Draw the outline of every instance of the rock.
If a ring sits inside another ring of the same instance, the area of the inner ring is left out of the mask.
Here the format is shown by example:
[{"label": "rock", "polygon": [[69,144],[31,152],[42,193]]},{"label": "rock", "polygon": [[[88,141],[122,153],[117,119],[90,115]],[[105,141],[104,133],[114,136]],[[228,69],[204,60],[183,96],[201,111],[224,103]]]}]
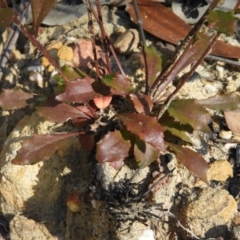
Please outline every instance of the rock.
[{"label": "rock", "polygon": [[233,170],[231,165],[228,161],[224,160],[217,160],[210,164],[207,174],[207,178],[209,183],[212,180],[223,182],[227,180],[228,178],[233,176]]},{"label": "rock", "polygon": [[219,133],[219,137],[223,139],[227,139],[225,140],[231,139],[232,135],[232,132],[231,131],[227,131],[223,130]]},{"label": "rock", "polygon": [[[57,235],[61,237],[65,235],[66,227],[66,219],[67,209],[66,202],[67,192],[75,188],[77,183],[78,188],[86,188],[86,181],[91,181],[91,163],[89,166],[88,155],[82,150],[78,140],[74,139],[68,141],[66,145],[59,149],[49,160],[32,165],[27,165],[23,166],[17,165],[13,165],[11,162],[16,155],[17,151],[21,148],[21,141],[35,134],[44,134],[49,133],[50,128],[55,124],[44,120],[35,113],[31,116],[24,117],[13,130],[5,142],[2,151],[0,155],[1,165],[0,175],[1,179],[0,183],[1,211],[9,222],[12,215],[20,214],[29,218],[34,219],[37,223],[29,222],[22,222],[22,220],[14,221],[10,227],[10,232],[15,231],[18,236],[10,239],[55,239],[54,237],[48,238],[38,238],[35,231],[41,231],[43,235],[46,228],[52,236]],[[28,233],[29,237],[25,237],[27,225],[31,226]],[[20,224],[19,228],[15,230],[11,229],[16,223]],[[84,164],[84,172],[82,172],[82,164]],[[76,225],[83,226],[79,221]],[[47,227],[43,229],[42,224]],[[33,234],[30,238],[30,232]],[[81,180],[85,177],[85,181]],[[81,165],[79,160],[81,158]]]},{"label": "rock", "polygon": [[139,35],[137,30],[133,29],[129,29],[120,35],[117,39],[114,44],[114,47],[121,53],[128,54],[134,51],[136,51],[137,48],[139,43]]},{"label": "rock", "polygon": [[63,45],[65,46],[63,46],[59,49],[57,54],[58,58],[63,60],[70,61],[73,59],[73,51],[71,47],[67,46]]},{"label": "rock", "polygon": [[56,240],[60,238],[54,237],[52,236],[44,225],[35,221],[31,219],[29,219],[23,216],[16,215],[11,221],[10,224],[10,230],[11,228],[10,235],[10,239],[13,240],[17,240],[22,239],[26,240],[39,239]]},{"label": "rock", "polygon": [[233,197],[225,190],[222,190],[210,188],[207,188],[202,191],[198,197],[187,206],[184,214],[185,218],[186,226],[196,235],[202,238],[208,238],[219,237],[223,236],[226,232],[226,228],[229,227],[231,221],[235,214],[237,210],[237,204]]}]

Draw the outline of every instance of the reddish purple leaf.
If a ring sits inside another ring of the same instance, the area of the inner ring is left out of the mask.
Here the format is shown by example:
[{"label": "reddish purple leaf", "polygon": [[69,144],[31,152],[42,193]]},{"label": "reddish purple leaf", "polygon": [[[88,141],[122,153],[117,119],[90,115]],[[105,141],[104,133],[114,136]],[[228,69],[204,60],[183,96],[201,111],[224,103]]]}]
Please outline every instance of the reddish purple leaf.
[{"label": "reddish purple leaf", "polygon": [[171,143],[167,143],[169,147],[173,150],[180,162],[182,164],[194,175],[199,178],[203,181],[207,183],[208,183],[207,178],[207,172],[209,168],[209,166],[208,164],[202,156],[198,153],[188,148],[184,148],[178,145],[173,144]]},{"label": "reddish purple leaf", "polygon": [[135,159],[137,162],[139,167],[140,165],[142,169],[143,168],[149,165],[159,157],[160,151],[151,145],[143,141],[136,137],[134,147],[134,153]]},{"label": "reddish purple leaf", "polygon": [[58,0],[31,0],[31,6],[33,19],[33,23],[35,34],[37,35],[38,28],[44,19],[48,14],[50,11],[55,5],[57,1]]},{"label": "reddish purple leaf", "polygon": [[110,162],[110,164],[108,164],[114,168],[114,169],[118,170],[122,167],[123,163],[123,160],[117,160],[119,161]]},{"label": "reddish purple leaf", "polygon": [[187,124],[192,125],[193,129],[205,132],[209,132],[210,130],[208,126],[208,125],[211,121],[211,117],[209,113],[200,105],[198,104],[196,100],[190,99],[178,99],[180,100],[176,100],[171,103],[167,110],[168,112],[174,119],[182,124]]},{"label": "reddish purple leaf", "polygon": [[79,135],[79,140],[82,148],[88,151],[90,151],[94,148],[95,144],[94,134],[92,133],[87,133]]},{"label": "reddish purple leaf", "polygon": [[144,94],[138,93],[131,93],[130,96],[130,98],[133,103],[134,107],[138,113],[144,113],[148,115],[149,115],[152,109],[153,105],[153,103],[150,96]]},{"label": "reddish purple leaf", "polygon": [[224,111],[228,111],[238,109],[240,109],[240,96],[235,92],[230,93],[225,95],[218,95],[205,99],[200,100],[196,100],[197,103],[204,107],[215,110]]},{"label": "reddish purple leaf", "polygon": [[57,150],[70,138],[78,136],[79,135],[78,131],[73,133],[59,134],[34,135],[33,137],[27,139],[22,142],[22,148],[17,152],[17,156],[12,160],[12,163],[18,165],[23,165],[34,164],[49,159],[55,152]]},{"label": "reddish purple leaf", "polygon": [[92,86],[92,83],[94,83],[94,81],[93,79],[85,78],[83,79],[78,79],[75,81],[71,81],[66,83],[66,85],[65,92],[60,94],[56,96],[56,98],[58,101],[71,103],[74,102],[83,102],[91,100],[97,97],[101,97],[102,95],[96,92],[95,91]]},{"label": "reddish purple leaf", "polygon": [[11,8],[2,8],[1,6],[0,11],[0,28],[6,28],[12,23],[14,18],[14,14],[15,14],[13,9]]},{"label": "reddish purple leaf", "polygon": [[0,107],[5,110],[13,110],[21,108],[26,106],[27,105],[26,100],[31,99],[33,96],[34,95],[23,91],[20,89],[2,89],[2,91],[0,95]]},{"label": "reddish purple leaf", "polygon": [[164,133],[163,135],[164,130],[161,125],[157,122],[155,118],[147,116],[143,114],[129,113],[121,113],[116,115],[126,126],[128,130],[136,135],[142,140],[148,143],[161,151],[164,151],[166,147],[165,144],[163,137],[164,139]]},{"label": "reddish purple leaf", "polygon": [[128,94],[133,91],[133,89],[131,85],[131,80],[125,77],[118,73],[112,73],[114,74],[106,75],[102,78],[103,84],[104,82],[107,86],[112,88],[123,94]]},{"label": "reddish purple leaf", "polygon": [[162,58],[160,52],[159,53],[153,45],[152,45],[149,47],[145,45],[144,48],[146,55],[147,65],[148,83],[149,87],[151,87],[154,82],[155,81],[157,76],[158,76],[162,69]]},{"label": "reddish purple leaf", "polygon": [[119,163],[125,159],[129,154],[128,153],[131,145],[129,140],[124,138],[121,132],[119,131],[113,131],[115,132],[110,132],[105,135],[97,144],[96,157],[97,161],[102,163],[105,162],[112,162],[121,161],[117,163],[119,167]]},{"label": "reddish purple leaf", "polygon": [[56,102],[48,106],[38,107],[37,109],[37,113],[42,117],[43,117],[48,120],[53,122],[60,123],[64,122],[70,119],[81,118],[82,118],[85,120],[90,118],[89,116],[75,108],[65,103],[61,103],[54,101]]}]

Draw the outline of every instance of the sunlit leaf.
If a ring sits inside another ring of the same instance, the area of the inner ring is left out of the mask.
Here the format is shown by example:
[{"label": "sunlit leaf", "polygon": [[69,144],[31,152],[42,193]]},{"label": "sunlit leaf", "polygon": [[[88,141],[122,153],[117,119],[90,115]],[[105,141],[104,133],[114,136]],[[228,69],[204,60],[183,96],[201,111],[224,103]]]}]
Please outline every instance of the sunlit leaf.
[{"label": "sunlit leaf", "polygon": [[26,106],[27,104],[26,100],[31,99],[33,96],[34,95],[23,91],[20,89],[2,89],[2,91],[0,94],[0,107],[5,110],[13,110],[21,108]]},{"label": "sunlit leaf", "polygon": [[209,167],[208,164],[202,156],[198,153],[188,148],[184,148],[179,145],[176,145],[171,143],[167,143],[167,144],[173,151],[176,155],[177,158],[180,162],[183,165],[194,175],[199,178],[203,181],[207,183],[208,183],[207,178],[207,172]]},{"label": "sunlit leaf", "polygon": [[131,93],[130,96],[130,98],[134,106],[134,107],[138,113],[144,113],[148,115],[151,111],[153,106],[153,103],[150,96],[140,93]]},{"label": "sunlit leaf", "polygon": [[149,87],[151,87],[157,76],[161,72],[162,68],[162,58],[160,52],[159,53],[153,45],[152,45],[149,47],[145,45],[144,48],[146,55],[147,65],[148,83]]},{"label": "sunlit leaf", "polygon": [[63,72],[67,77],[70,81],[75,80],[79,78],[83,78],[87,76],[87,74],[78,68],[74,67],[75,68],[66,65],[61,68]]},{"label": "sunlit leaf", "polygon": [[131,144],[129,140],[123,137],[123,134],[119,131],[113,131],[115,132],[110,132],[108,133],[97,143],[96,156],[97,161],[101,163],[106,162],[110,162],[123,161],[128,155],[128,154]]},{"label": "sunlit leaf", "polygon": [[229,35],[233,34],[233,33],[235,30],[236,24],[238,20],[238,18],[234,16],[234,11],[224,12],[226,11],[218,10],[211,10],[207,16],[208,23],[209,27],[215,29],[217,32],[222,33]]},{"label": "sunlit leaf", "polygon": [[142,169],[143,168],[149,165],[159,157],[160,151],[151,145],[141,140],[137,137],[136,136],[134,143],[134,157],[138,164],[139,167],[140,165]]},{"label": "sunlit leaf", "polygon": [[64,142],[70,138],[78,136],[79,135],[78,131],[73,133],[59,134],[34,135],[34,136],[22,141],[22,148],[17,152],[17,156],[12,160],[12,163],[18,165],[23,165],[34,164],[49,159],[55,152],[57,150],[62,146],[63,146]]},{"label": "sunlit leaf", "polygon": [[225,111],[224,113],[228,128],[235,134],[236,134],[240,135],[240,110],[238,109],[239,110],[231,111]]},{"label": "sunlit leaf", "polygon": [[109,75],[105,75],[102,79],[102,80],[107,86],[115,89],[119,92],[123,94],[128,94],[133,91],[133,88],[132,88],[130,79],[127,78],[118,73],[113,73]]},{"label": "sunlit leaf", "polygon": [[92,86],[92,85],[94,82],[94,80],[93,79],[85,78],[83,79],[78,79],[75,81],[71,81],[66,83],[65,92],[62,93],[56,96],[56,98],[58,101],[65,102],[70,102],[68,103],[77,102],[83,102],[91,100],[97,97],[101,97],[102,95],[96,92],[95,91]]},{"label": "sunlit leaf", "polygon": [[215,110],[224,111],[228,111],[238,109],[240,109],[240,95],[235,92],[233,92],[228,94],[222,95],[218,95],[205,99],[199,100],[195,100],[202,106],[211,109]]},{"label": "sunlit leaf", "polygon": [[121,120],[128,130],[136,135],[142,140],[148,143],[154,147],[161,151],[165,150],[164,136],[163,132],[164,130],[161,126],[156,120],[155,118],[147,116],[143,114],[127,113],[121,113],[116,115],[116,118],[117,117]]},{"label": "sunlit leaf", "polygon": [[60,123],[64,122],[70,119],[81,118],[86,119],[84,120],[90,119],[90,117],[84,113],[74,107],[71,106],[65,103],[61,103],[56,101],[51,101],[53,102],[47,102],[49,103],[44,106],[40,107],[37,107],[37,113],[42,117],[43,117],[48,120],[53,122]]},{"label": "sunlit leaf", "polygon": [[165,113],[161,118],[159,122],[160,122],[162,126],[166,131],[166,132],[170,132],[173,135],[187,142],[192,143],[193,143],[192,139],[189,134],[192,133],[193,133],[193,128],[188,124],[181,124],[180,122],[176,122],[173,117],[169,116],[168,112],[165,112]]},{"label": "sunlit leaf", "polygon": [[211,117],[209,113],[200,105],[194,100],[192,99],[181,99],[171,102],[171,103],[167,110],[168,112],[174,119],[182,124],[187,124],[192,125],[193,129],[205,132],[209,132],[210,130],[208,126],[208,125],[211,121]]},{"label": "sunlit leaf", "polygon": [[35,34],[37,35],[38,28],[44,19],[55,5],[57,1],[58,0],[31,0],[31,6],[33,18],[33,23]]},{"label": "sunlit leaf", "polygon": [[0,10],[0,28],[6,28],[13,22],[14,14],[15,14],[13,8],[5,8],[1,7]]}]

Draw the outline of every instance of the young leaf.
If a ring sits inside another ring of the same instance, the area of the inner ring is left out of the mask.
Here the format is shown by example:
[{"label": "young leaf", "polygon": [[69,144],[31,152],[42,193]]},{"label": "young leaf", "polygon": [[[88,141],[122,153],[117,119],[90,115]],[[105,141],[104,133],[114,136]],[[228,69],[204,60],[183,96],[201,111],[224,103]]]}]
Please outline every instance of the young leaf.
[{"label": "young leaf", "polygon": [[0,107],[4,110],[13,110],[21,108],[26,106],[27,105],[26,100],[31,99],[33,96],[34,95],[23,91],[20,89],[2,89],[2,91],[0,95]]},{"label": "young leaf", "polygon": [[128,130],[136,135],[142,140],[148,143],[157,149],[161,151],[165,150],[164,134],[163,135],[164,130],[161,126],[156,120],[155,118],[147,116],[143,114],[129,113],[121,113],[116,115],[126,126]]},{"label": "young leaf", "polygon": [[62,67],[62,69],[63,73],[67,76],[70,81],[71,81],[75,80],[79,78],[83,78],[87,76],[87,74],[83,72],[83,71],[76,67],[74,67],[74,68],[66,65]]},{"label": "young leaf", "polygon": [[147,75],[148,83],[149,87],[151,87],[157,76],[161,71],[162,69],[162,58],[160,53],[158,52],[157,52],[156,48],[152,45],[149,47],[145,45],[144,48],[146,54],[147,66],[146,65],[147,69],[148,77]]},{"label": "young leaf", "polygon": [[178,145],[173,144],[171,143],[167,143],[168,146],[173,150],[181,164],[182,164],[194,175],[199,178],[203,181],[207,183],[208,183],[207,178],[207,172],[209,168],[208,164],[207,163],[203,157],[198,153],[188,148],[184,148]]},{"label": "young leaf", "polygon": [[227,124],[229,129],[235,134],[236,134],[240,135],[240,110],[238,109],[239,110],[231,111],[225,111],[224,113]]},{"label": "young leaf", "polygon": [[112,99],[112,96],[102,96],[104,97],[94,98],[93,100],[97,108],[98,107],[100,109],[104,109],[109,106],[110,103]]},{"label": "young leaf", "polygon": [[129,140],[125,138],[124,138],[123,134],[119,131],[113,131],[115,132],[110,132],[108,133],[97,143],[96,156],[97,161],[101,163],[106,162],[114,162],[119,161],[122,163],[124,159],[128,156],[128,154],[131,144]]},{"label": "young leaf", "polygon": [[229,35],[233,34],[233,33],[235,30],[236,24],[238,20],[238,18],[234,16],[234,11],[224,12],[226,11],[216,10],[211,10],[207,16],[208,23],[209,27],[215,29],[217,32],[222,33]]},{"label": "young leaf", "polygon": [[59,134],[34,135],[33,137],[27,139],[22,142],[22,148],[18,151],[17,155],[12,161],[13,164],[20,165],[34,164],[49,159],[55,152],[57,150],[64,144],[64,142],[70,138],[78,136],[79,135],[78,131],[73,133]]},{"label": "young leaf", "polygon": [[196,100],[197,103],[206,108],[222,111],[228,111],[238,109],[240,109],[240,95],[235,92],[233,92],[228,94],[222,95],[218,95],[205,99],[200,100]]},{"label": "young leaf", "polygon": [[128,94],[133,91],[133,88],[132,88],[130,79],[127,78],[118,73],[111,73],[113,74],[105,75],[102,79],[103,83],[107,85],[107,86],[112,88],[123,94]]},{"label": "young leaf", "polygon": [[36,36],[37,34],[38,28],[44,19],[50,11],[55,5],[57,1],[58,0],[31,0],[31,6],[33,19],[33,23],[35,34]]},{"label": "young leaf", "polygon": [[192,125],[193,129],[205,132],[209,132],[210,130],[208,126],[208,125],[211,121],[211,117],[209,113],[193,99],[180,99],[178,100],[172,101],[170,105],[167,110],[168,112],[174,119],[182,124],[187,124]]},{"label": "young leaf", "polygon": [[[139,167],[140,165],[142,169],[143,168],[149,165],[159,157],[160,151],[148,143],[141,140],[136,136],[134,143],[134,153],[135,159],[137,162]],[[144,162],[144,164],[142,167],[142,163]]]},{"label": "young leaf", "polygon": [[83,102],[91,100],[97,97],[101,97],[102,95],[96,92],[95,91],[92,86],[92,83],[94,83],[94,81],[93,79],[85,78],[83,79],[78,79],[75,81],[71,81],[66,83],[66,85],[65,92],[62,93],[56,96],[56,98],[58,101],[65,102],[70,102],[68,103],[77,102]]},{"label": "young leaf", "polygon": [[89,116],[75,108],[65,103],[60,103],[56,101],[48,105],[41,107],[37,107],[37,111],[38,115],[39,115],[50,121],[58,123],[62,123],[67,121],[69,119],[82,118],[86,120],[91,118]]},{"label": "young leaf", "polygon": [[0,28],[6,28],[12,23],[14,18],[14,14],[15,14],[13,9],[11,8],[6,7],[6,8],[1,7],[0,10]]},{"label": "young leaf", "polygon": [[131,93],[130,96],[130,98],[134,106],[134,107],[138,113],[146,113],[144,114],[149,115],[152,109],[153,105],[153,103],[150,96],[142,94],[143,93]]}]

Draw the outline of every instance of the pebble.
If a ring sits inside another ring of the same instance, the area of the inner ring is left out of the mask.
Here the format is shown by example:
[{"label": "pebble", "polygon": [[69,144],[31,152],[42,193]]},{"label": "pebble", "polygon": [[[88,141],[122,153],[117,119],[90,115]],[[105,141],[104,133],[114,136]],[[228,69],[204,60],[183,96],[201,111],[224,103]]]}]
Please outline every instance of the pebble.
[{"label": "pebble", "polygon": [[66,61],[72,61],[73,57],[73,49],[71,47],[67,46],[63,45],[65,46],[63,46],[58,50],[57,54],[58,58]]},{"label": "pebble", "polygon": [[226,131],[222,130],[219,134],[219,136],[220,138],[228,140],[232,138],[232,132],[230,131]]},{"label": "pebble", "polygon": [[233,176],[233,170],[231,165],[228,161],[224,160],[217,160],[210,164],[209,167],[207,174],[207,179],[209,183],[212,179],[213,180],[221,182],[225,182],[228,178]]},{"label": "pebble", "polygon": [[218,72],[218,79],[219,77],[222,81],[224,78],[224,70],[225,72],[224,67],[218,65],[217,64],[216,69]]},{"label": "pebble", "polygon": [[154,234],[153,230],[149,229],[145,229],[142,234],[138,239],[139,240],[155,240]]},{"label": "pebble", "polygon": [[119,52],[121,53],[128,54],[137,50],[139,42],[139,34],[137,30],[133,29],[129,29],[120,35],[117,39],[114,44],[115,49]]}]

